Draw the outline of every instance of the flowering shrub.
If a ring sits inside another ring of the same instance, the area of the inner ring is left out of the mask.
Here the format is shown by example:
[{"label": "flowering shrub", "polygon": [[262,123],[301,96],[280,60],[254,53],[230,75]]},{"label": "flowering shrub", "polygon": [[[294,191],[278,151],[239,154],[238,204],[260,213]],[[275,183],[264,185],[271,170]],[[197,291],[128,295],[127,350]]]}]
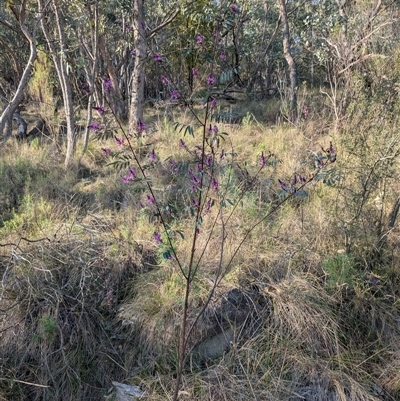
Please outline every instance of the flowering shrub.
[{"label": "flowering shrub", "polygon": [[[258,161],[251,166],[240,166],[235,161],[234,152],[227,153],[221,146],[228,134],[212,121],[213,111],[217,105],[217,96],[215,90],[221,81],[216,78],[217,62],[225,62],[228,49],[220,49],[221,41],[219,34],[222,22],[218,22],[212,31],[214,49],[207,49],[205,33],[198,33],[193,39],[193,48],[210,53],[217,48],[215,59],[199,83],[205,92],[205,112],[198,112],[189,106],[199,127],[175,122],[175,130],[182,134],[194,137],[195,143],[189,147],[182,137],[176,145],[184,155],[184,161],[177,161],[171,158],[161,160],[155,148],[149,149],[145,158],[137,154],[133,145],[134,138],[124,132],[122,137],[114,136],[117,147],[113,152],[107,148],[102,149],[104,156],[112,159],[109,164],[126,173],[120,176],[125,185],[139,185],[143,188],[142,209],[147,212],[154,227],[150,240],[161,250],[162,257],[175,265],[180,271],[186,282],[186,288],[179,357],[177,387],[178,389],[184,361],[187,339],[190,334],[187,330],[187,313],[192,282],[199,272],[199,267],[204,251],[198,249],[198,237],[205,235],[205,248],[217,230],[221,230],[222,241],[226,240],[229,220],[248,192],[253,190],[254,184],[260,179],[268,179],[269,166],[276,166],[276,157],[271,153],[262,152],[258,156]],[[330,166],[336,161],[336,150],[331,142],[329,148],[321,153],[316,153],[308,167],[301,172],[296,172],[288,179],[280,178],[276,183],[276,188],[279,195],[265,214],[259,216],[258,222],[248,229],[227,263],[223,261],[224,246],[221,246],[220,264],[217,269],[214,288],[210,291],[209,302],[220,279],[228,269],[240,248],[253,230],[292,197],[305,197],[307,187],[313,180],[322,180],[329,184],[334,184],[337,175],[333,174]],[[182,199],[181,211],[174,209],[169,202],[158,198],[151,182],[151,174],[155,166],[172,179],[179,176],[182,187],[187,189]],[[185,239],[182,232],[174,228],[171,222],[177,217],[176,213],[184,213],[193,220],[191,236],[188,240],[190,246],[189,261],[184,261],[177,251],[176,245],[179,238]],[[173,86],[174,79],[164,71],[159,77],[161,83],[168,87],[171,99],[191,105],[185,98],[187,91],[185,87],[180,88]],[[205,234],[202,229],[205,216],[213,212],[213,218],[222,221],[219,227],[214,222]],[[235,3],[228,7],[229,18],[236,18],[240,11],[239,6]],[[136,127],[140,133],[148,128],[140,119]],[[191,70],[192,77],[200,80],[200,72],[194,66]],[[153,53],[153,62],[160,63],[164,59],[157,53]],[[103,116],[107,111],[102,105],[93,108]],[[89,127],[95,130],[100,128],[98,123],[92,122]],[[239,171],[240,181],[234,176],[233,171]]]}]

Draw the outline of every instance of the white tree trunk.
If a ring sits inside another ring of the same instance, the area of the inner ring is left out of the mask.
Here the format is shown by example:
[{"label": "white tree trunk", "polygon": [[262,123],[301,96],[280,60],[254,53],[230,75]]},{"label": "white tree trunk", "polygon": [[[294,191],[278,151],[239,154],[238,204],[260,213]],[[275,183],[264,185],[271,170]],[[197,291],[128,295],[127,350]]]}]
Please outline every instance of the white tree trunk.
[{"label": "white tree trunk", "polygon": [[136,135],[138,132],[138,122],[143,120],[144,89],[145,73],[144,65],[147,49],[145,37],[144,23],[143,0],[134,0],[133,5],[133,19],[134,41],[134,49],[136,54],[134,67],[131,78],[131,94],[129,120],[129,129],[128,131],[130,135]]},{"label": "white tree trunk", "polygon": [[0,134],[1,136],[5,130],[5,136],[7,137],[11,136],[12,130],[12,119],[14,114],[23,98],[25,89],[30,79],[33,67],[33,64],[37,57],[36,40],[36,25],[31,34],[25,23],[25,9],[22,9],[19,14],[20,19],[19,22],[21,30],[28,41],[30,46],[30,54],[28,62],[23,72],[22,76],[15,94],[11,101],[5,107],[0,117]]},{"label": "white tree trunk", "polygon": [[[65,161],[65,167],[68,168],[72,162],[76,147],[75,124],[73,108],[72,93],[71,87],[66,69],[65,58],[66,60],[66,45],[63,22],[60,15],[60,12],[57,0],[52,0],[53,9],[58,32],[59,49],[56,49],[54,45],[54,39],[50,37],[49,31],[45,20],[43,17],[41,21],[42,29],[55,66],[58,77],[60,83],[63,96],[65,115],[67,127],[67,147]],[[41,12],[45,12],[45,7],[42,0],[38,0],[39,7]]]}]

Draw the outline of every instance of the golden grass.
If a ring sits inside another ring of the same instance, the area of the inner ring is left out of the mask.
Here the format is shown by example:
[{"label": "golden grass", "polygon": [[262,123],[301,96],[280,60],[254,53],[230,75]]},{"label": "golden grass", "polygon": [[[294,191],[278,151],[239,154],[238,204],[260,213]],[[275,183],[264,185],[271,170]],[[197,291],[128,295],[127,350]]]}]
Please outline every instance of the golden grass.
[{"label": "golden grass", "polygon": [[[387,222],[398,194],[398,162],[385,171],[370,169],[379,156],[381,141],[368,141],[370,155],[351,153],[351,130],[332,134],[321,119],[315,118],[295,126],[271,124],[268,113],[278,107],[275,101],[270,105],[259,102],[250,105],[248,118],[240,125],[218,123],[219,130],[230,134],[217,151],[236,152],[233,160],[227,158],[219,176],[222,183],[232,183],[227,197],[238,200],[245,183],[239,168],[254,176],[259,168],[260,154],[273,153],[281,162],[263,169],[232,213],[233,205],[218,208],[221,194],[210,193],[217,204],[203,219],[196,247],[195,262],[199,261],[197,274],[191,285],[189,323],[193,322],[206,301],[218,271],[221,280],[209,308],[217,308],[232,289],[258,291],[270,300],[271,312],[258,331],[233,343],[231,350],[219,360],[211,361],[202,371],[185,371],[180,396],[181,400],[299,400],[303,399],[369,401],[399,396],[398,356],[400,343],[398,289],[399,277],[398,224],[388,229]],[[2,186],[10,198],[0,197],[3,220],[0,237],[0,272],[3,278],[2,296],[6,291],[10,299],[0,300],[1,310],[11,306],[13,300],[23,299],[8,320],[14,324],[21,318],[26,323],[18,328],[19,337],[29,343],[29,329],[41,340],[37,348],[29,347],[32,363],[23,362],[22,346],[7,329],[0,336],[0,352],[9,357],[15,349],[13,365],[0,355],[8,379],[50,383],[56,390],[37,390],[36,394],[57,397],[64,391],[64,399],[81,399],[91,392],[86,383],[81,393],[75,390],[86,380],[105,389],[111,380],[124,380],[145,385],[149,400],[171,400],[174,383],[185,283],[177,264],[172,260],[165,260],[153,234],[163,229],[141,205],[146,203],[147,188],[123,183],[121,177],[126,171],[117,172],[107,165],[110,160],[103,155],[101,148],[115,148],[114,140],[92,141],[84,156],[78,143],[79,160],[71,171],[64,172],[62,156],[51,140],[35,143],[6,142],[1,149]],[[146,170],[161,206],[169,202],[176,210],[168,222],[172,229],[182,231],[184,240],[178,236],[173,240],[181,265],[187,270],[195,224],[183,204],[192,197],[187,178],[168,174],[166,158],[186,161],[190,155],[178,145],[182,136],[163,115],[155,115],[148,134],[141,143],[133,142],[143,161],[148,162],[147,152],[154,148],[160,158],[156,165]],[[334,187],[315,181],[307,187],[307,197],[290,199],[259,224],[281,199],[278,178],[289,182],[295,173],[310,175],[314,166],[306,163],[312,154],[328,147],[331,139],[337,148],[338,159],[335,165],[345,178]],[[377,221],[383,222],[384,244],[382,256],[373,266],[368,264],[379,241],[376,234]],[[22,385],[14,389],[9,381],[0,381],[0,397],[27,397]],[[173,115],[186,124],[194,124],[189,111],[172,110]],[[206,323],[200,321],[189,344],[193,346],[205,330]],[[74,348],[57,353],[65,336],[73,337]],[[375,184],[363,193],[363,179],[374,175]],[[197,144],[201,134],[198,129],[194,138],[184,137],[189,148]],[[375,199],[383,190],[382,215],[378,213]],[[380,283],[373,286],[368,279],[370,271],[380,276]],[[36,375],[31,373],[44,361],[47,367]],[[360,199],[366,200],[355,219]],[[101,376],[91,373],[102,365]],[[58,333],[51,332],[53,319]],[[32,243],[22,239],[47,240]],[[69,325],[78,331],[74,338]]]}]

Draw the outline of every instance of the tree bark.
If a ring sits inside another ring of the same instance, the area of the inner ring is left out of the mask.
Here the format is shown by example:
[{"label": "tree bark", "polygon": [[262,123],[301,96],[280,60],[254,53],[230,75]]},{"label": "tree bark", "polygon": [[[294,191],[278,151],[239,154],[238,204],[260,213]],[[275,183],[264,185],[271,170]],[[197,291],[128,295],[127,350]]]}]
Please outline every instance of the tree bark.
[{"label": "tree bark", "polygon": [[144,86],[145,78],[145,73],[144,64],[147,49],[145,37],[144,23],[143,0],[134,0],[133,9],[133,22],[134,44],[134,49],[136,53],[134,66],[131,78],[131,94],[129,120],[129,129],[128,131],[130,135],[136,135],[138,131],[138,125],[139,121],[143,121]]},{"label": "tree bark", "polygon": [[84,38],[84,33],[82,29],[79,32],[82,53],[86,55],[91,64],[84,67],[86,76],[89,86],[89,94],[87,108],[87,120],[84,132],[84,140],[82,153],[86,153],[88,147],[90,132],[89,126],[92,121],[92,108],[95,97],[95,82],[97,73],[98,53],[98,0],[95,0],[94,5],[94,12],[92,12],[89,3],[87,7],[91,17],[93,19],[92,42],[92,52],[88,49],[88,45]]},{"label": "tree bark", "polygon": [[298,79],[297,68],[296,63],[290,49],[290,39],[291,41],[289,25],[287,16],[286,1],[284,0],[279,0],[279,8],[280,16],[282,24],[283,36],[283,46],[284,56],[289,67],[290,84],[289,95],[289,106],[290,114],[289,118],[293,121],[297,118],[297,93]]},{"label": "tree bark", "polygon": [[101,55],[110,80],[112,85],[110,92],[111,96],[110,97],[106,91],[104,96],[106,96],[109,104],[117,118],[122,121],[126,121],[127,115],[127,111],[126,102],[121,92],[119,84],[118,74],[115,67],[111,61],[110,63],[110,55],[107,51],[104,39],[104,36],[99,36],[98,40],[98,44],[99,50]]},{"label": "tree bark", "polygon": [[[15,94],[11,101],[6,105],[0,117],[0,135],[4,133],[6,138],[12,135],[12,119],[14,114],[22,100],[24,95],[24,91],[29,81],[33,68],[33,64],[37,57],[36,38],[36,24],[31,34],[25,23],[25,17],[26,1],[24,1],[20,9],[18,16],[18,20],[21,30],[28,41],[30,46],[30,56],[21,78]],[[40,18],[39,15],[37,22]]]},{"label": "tree bark", "polygon": [[[52,57],[60,84],[62,92],[64,105],[65,117],[67,125],[67,147],[65,161],[64,163],[66,168],[70,167],[76,148],[75,121],[73,107],[72,92],[70,83],[66,69],[65,61],[66,59],[66,45],[64,25],[60,13],[59,5],[58,5],[57,0],[52,0],[53,9],[58,33],[59,49],[56,49],[54,45],[54,40],[50,36],[47,24],[44,18],[41,19],[42,30]],[[38,0],[39,7],[42,14],[46,11],[42,0]]]}]

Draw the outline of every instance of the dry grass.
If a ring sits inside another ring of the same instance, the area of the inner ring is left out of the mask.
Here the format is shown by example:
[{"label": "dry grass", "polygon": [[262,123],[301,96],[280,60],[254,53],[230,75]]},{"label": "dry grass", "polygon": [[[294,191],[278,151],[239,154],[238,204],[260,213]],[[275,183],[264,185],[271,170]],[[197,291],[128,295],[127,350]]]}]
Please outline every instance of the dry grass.
[{"label": "dry grass", "polygon": [[[310,105],[310,120],[301,122],[297,127],[286,124],[271,126],[271,117],[279,107],[278,102],[250,104],[241,125],[219,123],[220,130],[231,134],[220,146],[228,153],[235,152],[235,157],[226,159],[219,173],[220,183],[231,183],[226,198],[241,200],[230,218],[233,206],[228,203],[221,211],[216,206],[203,220],[197,245],[198,274],[192,284],[189,323],[194,322],[205,303],[217,273],[221,269],[222,279],[204,317],[193,332],[189,348],[205,336],[209,330],[211,312],[219,309],[231,290],[240,289],[247,293],[257,291],[270,301],[270,313],[261,317],[261,329],[237,338],[224,356],[205,365],[202,370],[185,371],[180,396],[181,400],[339,400],[398,400],[400,385],[398,360],[400,339],[398,223],[388,229],[387,222],[398,192],[398,162],[386,169],[372,169],[375,160],[381,156],[382,141],[369,141],[369,152],[351,153],[349,149],[356,127],[332,134],[323,119],[323,110],[314,97],[306,97],[301,101]],[[0,399],[100,399],[113,380],[143,384],[150,400],[171,400],[177,361],[177,353],[185,283],[176,263],[164,259],[153,235],[156,229],[149,213],[139,205],[146,200],[147,188],[123,185],[121,174],[108,166],[100,148],[115,146],[113,141],[92,141],[87,152],[70,172],[64,172],[62,155],[51,139],[27,143],[6,142],[1,149],[0,179],[4,194],[0,195],[0,270],[2,281],[0,296]],[[147,149],[156,149],[160,161],[147,171],[160,203],[173,205],[175,216],[169,223],[173,229],[182,231],[184,239],[174,238],[177,254],[185,267],[188,263],[194,224],[183,203],[191,197],[190,184],[186,178],[168,174],[168,156],[185,163],[190,157],[179,145],[181,135],[164,115],[155,113],[149,134],[137,148],[145,162]],[[345,178],[334,187],[316,181],[309,186],[307,196],[288,201],[248,235],[239,252],[235,253],[247,231],[278,203],[280,190],[276,179],[290,180],[294,173],[311,174],[310,154],[328,146],[331,139],[338,148],[337,167]],[[250,183],[242,173],[257,174],[260,153],[272,152],[280,162],[265,168],[241,198],[242,190]],[[377,248],[376,222],[382,221],[384,238],[380,255],[370,250]],[[194,124],[190,112],[174,109],[172,115],[187,124]],[[375,180],[364,194],[362,184],[365,173]],[[383,189],[382,214],[373,201]],[[198,139],[198,133],[184,138],[190,148]],[[226,239],[222,242],[222,220],[217,214],[222,211]],[[364,197],[363,206],[357,213],[357,202]],[[378,282],[371,282],[371,273],[380,278]],[[213,193],[216,204],[221,200]]]}]

